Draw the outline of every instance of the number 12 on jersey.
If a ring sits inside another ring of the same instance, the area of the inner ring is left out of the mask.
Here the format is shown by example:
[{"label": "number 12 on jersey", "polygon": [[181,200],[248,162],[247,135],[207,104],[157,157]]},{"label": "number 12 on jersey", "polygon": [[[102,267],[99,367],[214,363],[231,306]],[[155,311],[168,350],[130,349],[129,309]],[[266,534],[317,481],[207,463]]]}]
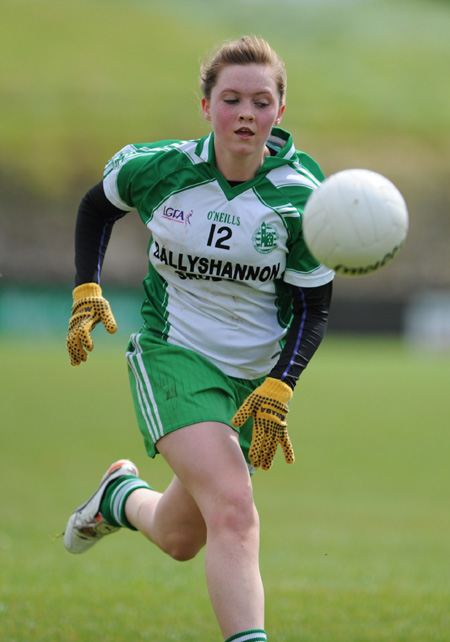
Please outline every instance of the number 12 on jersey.
[{"label": "number 12 on jersey", "polygon": [[231,246],[225,242],[232,237],[232,229],[228,227],[224,226],[219,227],[216,231],[216,224],[212,223],[207,243],[207,246],[212,246],[221,249],[229,250]]}]

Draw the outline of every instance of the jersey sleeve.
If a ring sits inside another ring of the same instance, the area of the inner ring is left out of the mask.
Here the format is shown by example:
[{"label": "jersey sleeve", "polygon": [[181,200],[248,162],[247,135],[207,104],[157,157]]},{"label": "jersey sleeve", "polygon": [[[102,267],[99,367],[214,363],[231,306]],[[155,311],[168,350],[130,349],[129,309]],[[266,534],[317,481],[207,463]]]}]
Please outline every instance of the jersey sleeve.
[{"label": "jersey sleeve", "polygon": [[287,261],[284,277],[285,282],[298,287],[316,287],[324,285],[332,281],[335,275],[334,271],[318,262],[310,253],[303,239],[303,235],[301,233],[299,237],[290,249]]},{"label": "jersey sleeve", "polygon": [[134,168],[132,161],[137,159],[137,152],[135,146],[131,145],[127,145],[112,157],[105,166],[103,177],[103,185],[105,194],[108,200],[116,207],[125,211],[130,211],[136,207],[130,197],[129,190],[125,189],[126,183],[133,171],[140,168]]},{"label": "jersey sleeve", "polygon": [[158,178],[158,172],[159,162],[164,153],[180,145],[182,141],[168,140],[136,145],[130,144],[123,148],[109,160],[105,167],[103,177],[103,184],[106,197],[113,205],[122,210],[127,211],[138,208],[148,189]]},{"label": "jersey sleeve", "polygon": [[291,198],[298,216],[287,221],[290,232],[289,253],[287,259],[284,280],[291,285],[298,287],[317,287],[322,286],[332,281],[334,277],[334,271],[320,263],[310,252],[305,242],[302,227],[303,212],[307,201],[313,190],[320,185],[320,181],[312,182],[311,180],[310,186],[297,189],[294,196],[291,189]]},{"label": "jersey sleeve", "polygon": [[84,196],[79,206],[77,217],[75,233],[75,263],[76,269],[75,286],[91,282],[100,283],[100,274],[113,227],[116,221],[124,216],[126,212],[114,206],[105,196],[102,183],[100,182],[89,190]]},{"label": "jersey sleeve", "polygon": [[298,379],[315,353],[323,338],[327,328],[329,311],[332,295],[332,282],[322,286],[309,288],[292,288],[292,298],[293,316],[284,347],[276,364],[268,376],[280,379],[293,389]]},{"label": "jersey sleeve", "polygon": [[278,177],[275,172],[271,172],[272,180],[283,198],[279,200],[289,205],[278,210],[284,220],[284,224],[288,231],[288,253],[284,275],[284,281],[295,287],[318,287],[326,284],[334,279],[334,271],[320,264],[310,252],[304,240],[302,229],[302,219],[305,206],[311,193],[320,186],[325,177],[319,166],[313,158],[303,152],[296,151],[289,163],[290,171],[286,172],[285,167]]}]

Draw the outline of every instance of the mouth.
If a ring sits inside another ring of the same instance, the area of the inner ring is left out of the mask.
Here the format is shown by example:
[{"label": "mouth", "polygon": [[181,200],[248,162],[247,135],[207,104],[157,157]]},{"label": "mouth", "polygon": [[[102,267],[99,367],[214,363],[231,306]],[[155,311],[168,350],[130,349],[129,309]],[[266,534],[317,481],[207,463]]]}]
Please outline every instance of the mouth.
[{"label": "mouth", "polygon": [[250,129],[246,127],[242,127],[236,130],[235,129],[235,134],[241,138],[244,139],[249,139],[254,136],[254,132]]}]

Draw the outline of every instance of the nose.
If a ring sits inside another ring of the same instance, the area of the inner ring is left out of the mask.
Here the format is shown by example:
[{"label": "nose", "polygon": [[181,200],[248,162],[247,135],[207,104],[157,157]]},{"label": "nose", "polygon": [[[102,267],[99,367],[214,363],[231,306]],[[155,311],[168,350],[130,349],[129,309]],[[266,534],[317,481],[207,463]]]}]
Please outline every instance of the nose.
[{"label": "nose", "polygon": [[243,105],[239,115],[239,120],[242,122],[246,121],[251,122],[255,121],[255,117],[253,111],[249,106],[245,106]]}]

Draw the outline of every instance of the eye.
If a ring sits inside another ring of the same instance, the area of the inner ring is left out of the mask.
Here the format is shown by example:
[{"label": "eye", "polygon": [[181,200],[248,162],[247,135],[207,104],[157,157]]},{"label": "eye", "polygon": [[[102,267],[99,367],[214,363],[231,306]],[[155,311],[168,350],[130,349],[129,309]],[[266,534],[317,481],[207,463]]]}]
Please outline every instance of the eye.
[{"label": "eye", "polygon": [[255,105],[260,108],[264,108],[269,106],[269,103],[265,102],[256,102]]},{"label": "eye", "polygon": [[224,102],[231,105],[236,104],[238,103],[238,99],[234,98],[235,99],[224,99]]}]

